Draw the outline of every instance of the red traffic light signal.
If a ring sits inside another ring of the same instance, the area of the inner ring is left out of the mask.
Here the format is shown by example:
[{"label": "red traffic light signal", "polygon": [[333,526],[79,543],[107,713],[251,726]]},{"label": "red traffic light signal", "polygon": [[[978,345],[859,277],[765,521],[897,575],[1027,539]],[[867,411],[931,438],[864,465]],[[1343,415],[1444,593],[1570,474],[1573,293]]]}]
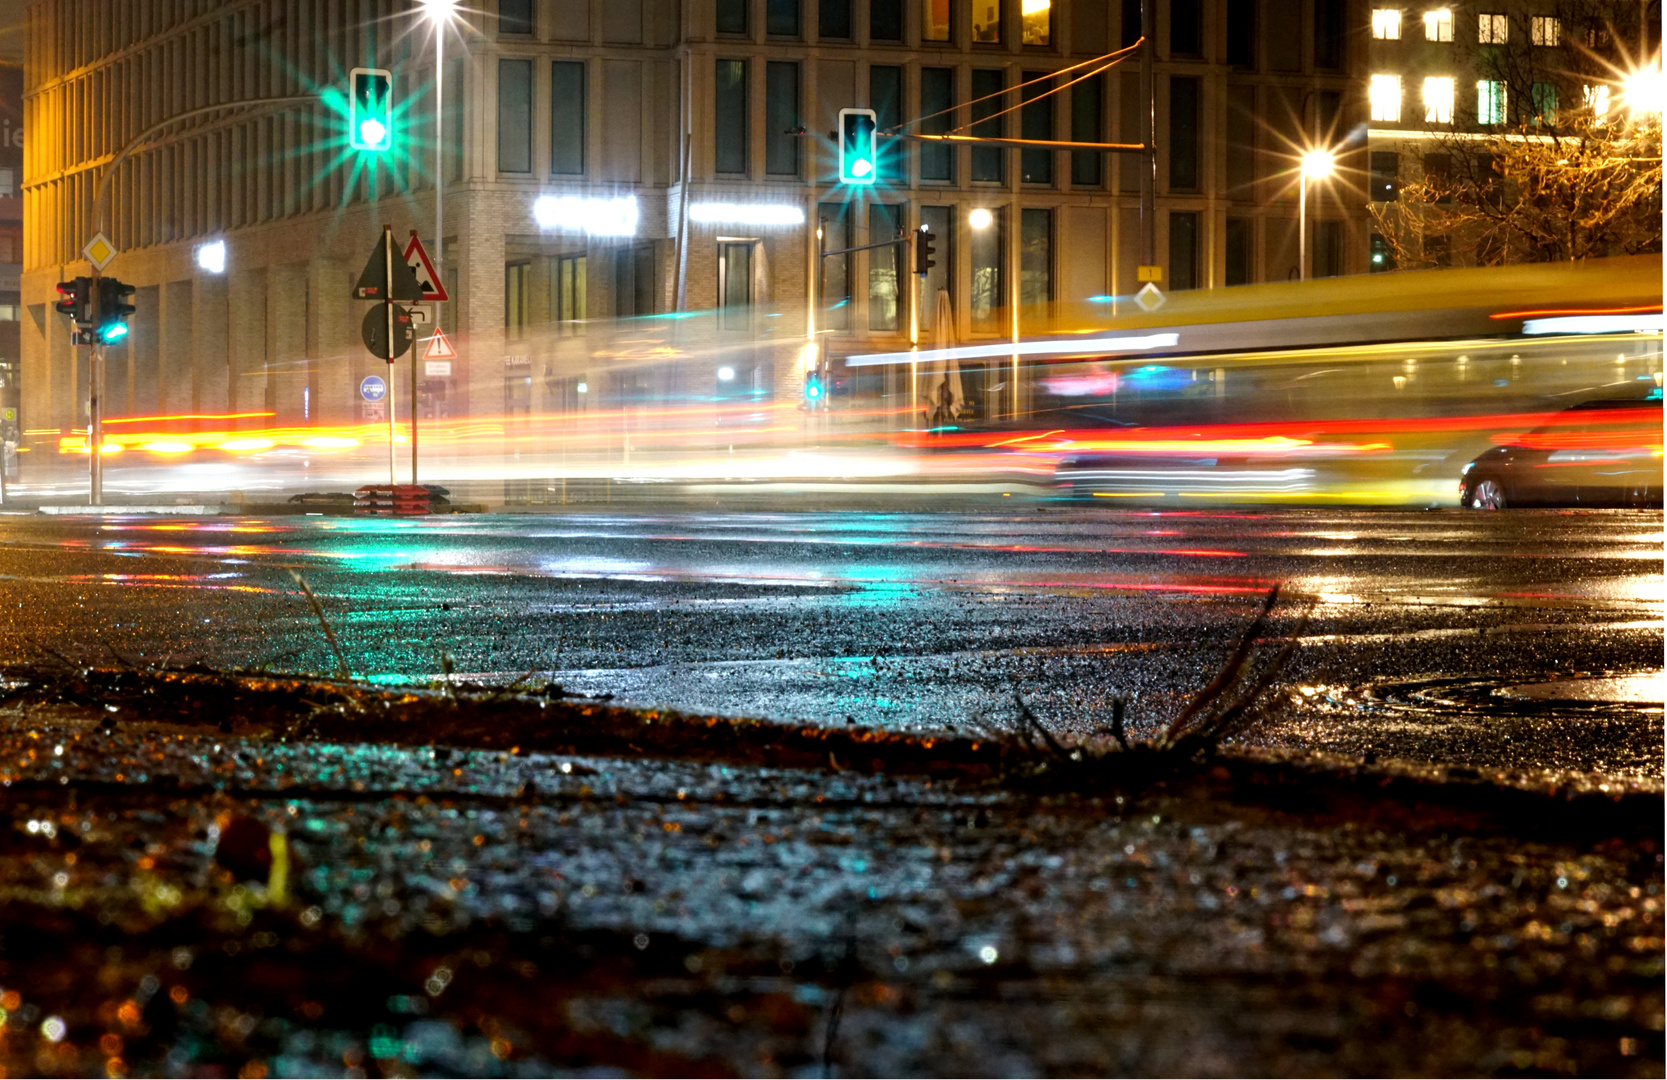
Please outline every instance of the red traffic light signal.
[{"label": "red traffic light signal", "polygon": [[58,282],[56,287],[59,297],[54,306],[58,313],[70,316],[77,328],[89,328],[92,323],[90,304],[92,292],[91,278],[83,276],[67,281]]}]

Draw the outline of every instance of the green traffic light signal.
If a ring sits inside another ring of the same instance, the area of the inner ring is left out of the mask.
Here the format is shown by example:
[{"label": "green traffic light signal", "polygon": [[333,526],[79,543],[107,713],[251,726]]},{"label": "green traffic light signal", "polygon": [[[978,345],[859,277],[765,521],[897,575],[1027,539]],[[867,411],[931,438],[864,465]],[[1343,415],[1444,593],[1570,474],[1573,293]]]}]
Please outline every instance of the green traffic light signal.
[{"label": "green traffic light signal", "polygon": [[392,74],[386,69],[353,68],[350,74],[349,121],[350,144],[354,149],[381,152],[391,149]]},{"label": "green traffic light signal", "polygon": [[98,303],[96,332],[100,341],[107,344],[126,338],[129,332],[127,320],[137,309],[127,298],[136,293],[136,288],[110,276],[97,279]]},{"label": "green traffic light signal", "polygon": [[867,185],[875,184],[877,177],[876,131],[877,127],[876,112],[868,109],[841,109],[838,115],[839,126],[840,178],[843,183]]}]

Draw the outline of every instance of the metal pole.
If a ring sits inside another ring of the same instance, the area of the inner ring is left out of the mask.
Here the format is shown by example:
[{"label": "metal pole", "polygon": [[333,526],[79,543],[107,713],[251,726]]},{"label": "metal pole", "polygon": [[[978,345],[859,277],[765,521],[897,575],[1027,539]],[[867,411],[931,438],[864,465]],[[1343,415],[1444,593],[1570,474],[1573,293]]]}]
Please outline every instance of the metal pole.
[{"label": "metal pole", "polygon": [[[443,268],[443,208],[444,168],[442,143],[443,133],[443,44],[445,25],[438,21],[434,24],[436,65],[435,84],[436,91],[435,118],[435,215],[434,258]],[[411,485],[418,485],[418,351],[414,340],[411,359]],[[433,308],[432,330],[438,332],[440,308],[437,302]],[[438,266],[435,272],[444,273]]]},{"label": "metal pole", "polygon": [[1306,281],[1308,277],[1309,266],[1308,251],[1306,244],[1306,194],[1308,183],[1308,179],[1305,173],[1299,175],[1299,281]]},{"label": "metal pole", "polygon": [[1146,158],[1141,177],[1141,236],[1145,265],[1156,265],[1155,246],[1155,199],[1156,183],[1154,46],[1155,24],[1152,0],[1141,0],[1141,32],[1144,40],[1141,51],[1140,79],[1145,105],[1142,115],[1142,142],[1146,149]]},{"label": "metal pole", "polygon": [[90,506],[97,507],[103,506],[102,489],[102,429],[103,347],[94,343],[89,350],[89,378],[90,412],[88,439],[90,455]]},{"label": "metal pole", "polygon": [[394,320],[394,306],[391,295],[392,289],[392,261],[393,244],[390,225],[384,225],[385,278],[384,301],[386,315],[388,379],[386,396],[388,405],[389,439],[388,447],[390,485],[397,485],[396,472],[395,445],[396,438],[395,407],[396,394],[393,386]]}]

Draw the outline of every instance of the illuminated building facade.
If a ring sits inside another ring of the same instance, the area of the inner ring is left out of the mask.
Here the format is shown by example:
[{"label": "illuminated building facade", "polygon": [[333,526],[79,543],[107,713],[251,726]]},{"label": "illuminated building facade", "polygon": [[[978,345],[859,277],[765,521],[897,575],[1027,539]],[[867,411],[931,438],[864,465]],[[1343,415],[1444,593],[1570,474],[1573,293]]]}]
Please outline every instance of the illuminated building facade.
[{"label": "illuminated building facade", "polygon": [[[1139,0],[491,0],[459,15],[447,43],[443,85],[444,279],[452,295],[437,316],[460,355],[424,372],[420,400],[425,415],[531,417],[635,401],[800,400],[808,339],[841,394],[843,356],[908,346],[913,288],[920,288],[919,339],[998,340],[1052,330],[1056,303],[1103,296],[1112,314],[1139,288],[1141,156],[1006,145],[959,146],[881,139],[878,182],[858,188],[838,184],[833,132],[840,108],[873,108],[882,131],[924,117],[907,131],[1085,142],[1139,142],[1138,56],[1042,97],[1140,36]],[[140,287],[131,343],[110,352],[111,415],[270,412],[282,423],[342,423],[374,418],[356,387],[383,367],[358,342],[364,305],[348,295],[384,221],[433,241],[434,48],[418,6],[401,0],[266,0],[94,5],[44,0],[31,7],[28,36],[24,400],[28,428],[64,430],[84,422],[86,366],[51,307],[55,281],[82,272],[103,170],[147,126],[206,105],[338,90],[356,65],[393,70],[400,118],[394,154],[374,160],[348,149],[340,111],[322,103],[199,115],[146,141],[111,173],[105,230],[121,252],[109,271]],[[1363,272],[1367,9],[1359,0],[1156,0],[1156,259],[1168,290],[1290,279],[1297,272],[1297,159],[1317,144],[1339,151],[1339,171],[1309,190],[1314,275]],[[818,257],[816,248],[863,248],[925,225],[937,236],[936,264],[919,287],[903,247]],[[993,416],[1004,406],[968,378],[968,399]],[[219,272],[198,251],[223,242]]]}]

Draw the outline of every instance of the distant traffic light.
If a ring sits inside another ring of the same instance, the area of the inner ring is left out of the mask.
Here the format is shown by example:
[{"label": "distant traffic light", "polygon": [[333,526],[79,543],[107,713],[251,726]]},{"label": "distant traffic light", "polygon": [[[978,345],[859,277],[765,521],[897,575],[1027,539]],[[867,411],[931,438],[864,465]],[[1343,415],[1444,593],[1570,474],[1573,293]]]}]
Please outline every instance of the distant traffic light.
[{"label": "distant traffic light", "polygon": [[915,265],[914,272],[919,275],[925,275],[937,264],[933,257],[935,250],[935,235],[924,224],[917,232],[915,239]]},{"label": "distant traffic light", "polygon": [[816,372],[807,372],[805,376],[804,396],[806,403],[813,406],[821,402],[824,395],[824,388],[821,375]]},{"label": "distant traffic light", "polygon": [[392,130],[392,74],[386,69],[353,68],[350,74],[349,114],[350,144],[354,149],[382,152],[390,149]]},{"label": "distant traffic light", "polygon": [[98,300],[95,332],[99,341],[108,344],[124,339],[130,331],[126,321],[137,309],[127,298],[136,292],[136,288],[112,277],[102,277],[97,280]]},{"label": "distant traffic light", "polygon": [[877,178],[876,135],[877,120],[875,111],[866,109],[842,109],[839,113],[840,180],[848,184],[874,184]]}]

